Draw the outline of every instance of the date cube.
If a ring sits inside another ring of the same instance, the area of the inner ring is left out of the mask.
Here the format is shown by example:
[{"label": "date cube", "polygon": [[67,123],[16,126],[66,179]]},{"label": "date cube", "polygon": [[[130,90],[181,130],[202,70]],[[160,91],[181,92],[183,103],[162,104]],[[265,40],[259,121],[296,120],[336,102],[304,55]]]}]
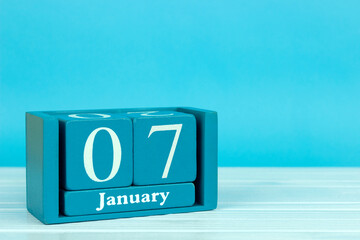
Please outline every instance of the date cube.
[{"label": "date cube", "polygon": [[192,182],[196,179],[196,121],[193,115],[179,112],[165,111],[152,111],[148,112],[143,112],[127,113],[133,119],[134,137],[134,185],[147,185],[171,183]]},{"label": "date cube", "polygon": [[60,183],[62,188],[66,190],[78,190],[102,188],[131,186],[133,178],[132,135],[132,123],[131,119],[123,115],[115,114],[73,114],[65,115],[58,115],[60,126],[59,124],[60,136]]}]

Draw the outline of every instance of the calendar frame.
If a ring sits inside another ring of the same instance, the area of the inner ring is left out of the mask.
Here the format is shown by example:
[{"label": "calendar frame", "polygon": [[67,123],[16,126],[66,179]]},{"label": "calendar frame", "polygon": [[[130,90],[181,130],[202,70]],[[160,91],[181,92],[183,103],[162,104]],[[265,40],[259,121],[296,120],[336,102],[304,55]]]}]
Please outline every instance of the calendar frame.
[{"label": "calendar frame", "polygon": [[[211,210],[217,208],[218,184],[218,125],[217,112],[208,110],[186,107],[166,107],[162,108],[136,108],[66,111],[39,111],[26,113],[26,186],[27,208],[30,213],[45,224],[49,224],[97,220],[121,218],[178,213]],[[65,113],[69,114],[82,113],[120,113],[131,112],[135,111],[176,111],[195,115],[196,120],[197,134],[197,177],[194,183],[195,187],[195,204],[192,206],[161,209],[153,209],[125,212],[96,214],[92,215],[70,216],[62,215],[60,211],[59,190],[59,121],[54,114]]]}]

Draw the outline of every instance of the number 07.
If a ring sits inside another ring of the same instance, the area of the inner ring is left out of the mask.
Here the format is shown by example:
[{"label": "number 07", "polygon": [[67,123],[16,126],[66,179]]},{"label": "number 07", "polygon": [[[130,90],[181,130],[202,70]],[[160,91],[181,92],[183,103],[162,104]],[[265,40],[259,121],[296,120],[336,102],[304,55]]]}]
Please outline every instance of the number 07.
[{"label": "number 07", "polygon": [[165,167],[163,173],[162,178],[167,178],[168,174],[172,161],[176,148],[180,134],[182,128],[182,124],[174,124],[172,125],[164,125],[152,126],[148,136],[148,139],[152,134],[153,133],[159,131],[169,131],[174,130],[176,131],[172,145],[170,151]]}]

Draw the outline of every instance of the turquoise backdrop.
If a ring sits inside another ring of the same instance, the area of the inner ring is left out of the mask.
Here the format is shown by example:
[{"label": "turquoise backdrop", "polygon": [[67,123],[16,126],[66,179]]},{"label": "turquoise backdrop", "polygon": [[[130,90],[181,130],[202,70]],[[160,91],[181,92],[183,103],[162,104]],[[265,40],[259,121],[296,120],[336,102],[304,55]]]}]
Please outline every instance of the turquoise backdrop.
[{"label": "turquoise backdrop", "polygon": [[200,0],[196,1],[180,0],[166,1],[76,0],[72,1],[52,0],[0,0],[0,166],[25,166],[25,111],[106,108],[169,106],[191,106],[216,110],[219,114],[219,166],[360,166],[360,1],[306,0],[302,1],[280,0],[258,0],[252,1],[232,0]]}]

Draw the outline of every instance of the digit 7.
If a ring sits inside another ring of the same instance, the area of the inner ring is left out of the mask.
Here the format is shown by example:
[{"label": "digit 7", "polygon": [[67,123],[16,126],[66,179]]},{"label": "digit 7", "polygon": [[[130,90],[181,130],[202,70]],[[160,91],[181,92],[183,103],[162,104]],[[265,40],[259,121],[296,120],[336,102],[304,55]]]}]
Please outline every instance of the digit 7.
[{"label": "digit 7", "polygon": [[162,178],[167,178],[168,174],[172,161],[176,148],[181,131],[182,127],[182,124],[174,124],[170,125],[162,125],[152,126],[148,136],[149,139],[152,134],[153,133],[159,131],[168,131],[175,130],[176,132],[173,141],[168,157],[163,173]]}]

